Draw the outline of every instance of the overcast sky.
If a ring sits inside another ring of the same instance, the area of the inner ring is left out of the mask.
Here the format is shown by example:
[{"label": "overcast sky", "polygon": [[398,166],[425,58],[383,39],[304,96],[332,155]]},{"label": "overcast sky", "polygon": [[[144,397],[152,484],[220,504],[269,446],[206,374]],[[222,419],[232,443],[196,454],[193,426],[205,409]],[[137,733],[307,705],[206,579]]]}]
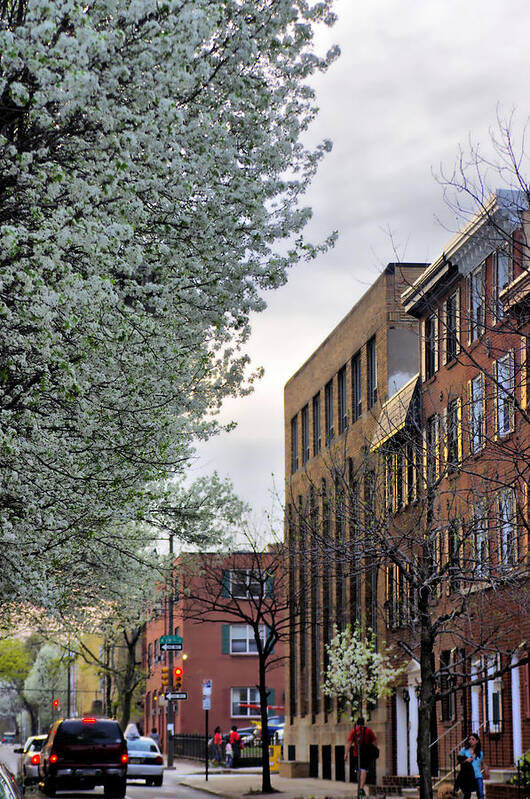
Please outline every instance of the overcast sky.
[{"label": "overcast sky", "polygon": [[336,228],[340,237],[334,249],[311,263],[301,264],[292,271],[287,286],[265,296],[269,307],[254,318],[253,333],[248,350],[254,364],[265,367],[265,374],[252,396],[226,404],[223,419],[236,419],[237,429],[202,446],[191,476],[215,470],[232,479],[236,492],[253,506],[256,520],[271,508],[273,484],[281,497],[284,483],[283,390],[285,383],[356,302],[387,263],[396,259],[429,262],[439,255],[456,224],[443,201],[442,191],[432,175],[443,165],[450,167],[470,136],[486,145],[489,128],[495,124],[499,103],[506,114],[515,107],[521,125],[529,115],[530,57],[530,4],[522,0],[336,0],[337,24],[317,39],[323,49],[337,42],[343,53],[327,73],[315,80],[320,114],[310,133],[311,143],[330,137],[334,149],[326,158],[307,198],[314,215],[309,231],[312,241],[321,239]]}]

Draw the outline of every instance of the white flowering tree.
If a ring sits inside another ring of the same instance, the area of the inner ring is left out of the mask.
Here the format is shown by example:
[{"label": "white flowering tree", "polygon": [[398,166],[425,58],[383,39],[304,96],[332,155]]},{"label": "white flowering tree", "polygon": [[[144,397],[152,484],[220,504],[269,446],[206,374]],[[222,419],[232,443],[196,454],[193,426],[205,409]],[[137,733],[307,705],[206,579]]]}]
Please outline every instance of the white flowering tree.
[{"label": "white flowering tree", "polygon": [[315,97],[307,82],[313,72],[326,69],[336,52],[319,57],[313,48],[313,25],[332,23],[331,0],[133,0],[0,0],[0,543],[4,557],[0,594],[50,607],[60,605],[65,595],[57,570],[76,566],[88,543],[100,542],[99,562],[105,557],[106,534],[147,515],[171,500],[158,481],[179,479],[189,462],[194,440],[207,438],[219,428],[214,418],[224,398],[250,391],[252,382],[244,349],[251,313],[265,308],[262,292],[284,284],[289,266],[317,251],[301,234],[311,212],[300,201],[329,142],[307,151],[300,139],[316,113]]},{"label": "white flowering tree", "polygon": [[328,665],[325,676],[324,689],[325,694],[336,697],[349,704],[352,722],[358,715],[363,715],[364,708],[376,702],[380,697],[389,695],[401,670],[393,665],[391,655],[377,646],[373,633],[368,629],[365,634],[357,624],[352,628],[349,624],[344,631],[336,633],[327,648],[328,656]]}]

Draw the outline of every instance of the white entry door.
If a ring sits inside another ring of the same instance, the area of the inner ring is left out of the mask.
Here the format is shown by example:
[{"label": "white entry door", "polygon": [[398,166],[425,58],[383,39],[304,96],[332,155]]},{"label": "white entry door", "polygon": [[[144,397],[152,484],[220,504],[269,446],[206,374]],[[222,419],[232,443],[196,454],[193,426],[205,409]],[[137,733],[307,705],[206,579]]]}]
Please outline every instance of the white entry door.
[{"label": "white entry door", "polygon": [[521,758],[523,753],[522,736],[521,709],[520,682],[519,666],[515,665],[518,661],[517,656],[512,656],[511,683],[512,720],[513,730],[513,753],[514,763]]}]

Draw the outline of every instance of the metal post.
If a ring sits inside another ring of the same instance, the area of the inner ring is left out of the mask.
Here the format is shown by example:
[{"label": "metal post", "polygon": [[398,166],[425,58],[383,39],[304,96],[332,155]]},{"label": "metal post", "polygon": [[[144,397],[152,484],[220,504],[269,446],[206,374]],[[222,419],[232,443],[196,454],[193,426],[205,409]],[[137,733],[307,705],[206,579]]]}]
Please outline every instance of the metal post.
[{"label": "metal post", "polygon": [[[173,534],[170,534],[169,539],[170,569],[170,587],[168,603],[168,624],[169,628],[168,633],[174,635],[174,584],[173,561]],[[174,758],[174,731],[175,717],[173,701],[169,701],[167,708],[167,721],[168,725],[173,731],[168,733],[167,767],[172,769]],[[170,648],[168,652],[168,673],[169,681],[168,690],[171,692],[174,686],[173,677],[173,652]]]},{"label": "metal post", "polygon": [[68,646],[67,655],[67,718],[70,718],[71,714],[71,656],[69,647]]},{"label": "metal post", "polygon": [[205,781],[208,781],[208,768],[209,764],[208,753],[208,714],[209,712],[207,708],[205,711],[205,747],[204,751],[205,759]]}]

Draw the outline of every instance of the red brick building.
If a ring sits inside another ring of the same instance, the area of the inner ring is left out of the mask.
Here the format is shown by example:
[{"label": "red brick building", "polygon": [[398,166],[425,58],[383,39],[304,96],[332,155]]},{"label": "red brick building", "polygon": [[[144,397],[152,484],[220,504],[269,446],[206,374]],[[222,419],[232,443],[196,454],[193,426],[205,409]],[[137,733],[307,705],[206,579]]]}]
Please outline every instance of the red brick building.
[{"label": "red brick building", "polygon": [[[219,725],[224,733],[234,724],[240,728],[252,726],[252,721],[259,721],[258,670],[258,659],[252,629],[240,619],[219,614],[218,620],[199,622],[183,587],[184,581],[182,558],[177,558],[175,578],[177,588],[173,605],[173,629],[169,627],[168,597],[161,599],[159,612],[146,626],[143,653],[144,668],[147,674],[144,709],[144,728],[147,734],[153,727],[158,731],[163,747],[167,752],[167,731],[168,711],[164,696],[166,689],[162,684],[162,668],[168,666],[169,656],[160,649],[160,637],[173,634],[183,638],[182,652],[173,652],[173,666],[181,666],[183,670],[182,690],[187,692],[188,698],[175,703],[175,733],[204,733],[205,714],[202,708],[202,685],[204,680],[212,680],[211,708],[209,712],[209,732]],[[223,581],[237,579],[248,584],[242,588],[240,603],[245,604],[245,591],[253,591],[252,581],[248,582],[249,564],[245,555],[220,557],[212,553],[210,562],[218,565],[217,589],[220,595],[224,592]],[[283,715],[284,697],[284,667],[282,657],[282,643],[278,642],[274,651],[274,663],[267,675],[269,715]],[[197,561],[192,579],[197,593],[212,592],[212,575],[202,574]],[[262,626],[263,638],[268,634],[265,622]],[[189,563],[185,573],[190,574]]]},{"label": "red brick building", "polygon": [[[517,194],[497,192],[403,296],[405,310],[420,322],[420,404],[423,463],[423,495],[432,492],[433,555],[438,561],[439,586],[436,601],[443,612],[456,614],[454,620],[437,640],[434,656],[440,676],[438,690],[446,696],[437,704],[436,749],[441,774],[450,769],[463,739],[473,730],[480,734],[488,764],[496,770],[509,769],[530,746],[530,690],[528,647],[530,633],[528,581],[528,483],[530,479],[530,435],[527,382],[528,332],[528,216]],[[408,664],[408,698],[402,690],[396,693],[393,710],[394,761],[397,773],[415,772],[414,712],[417,701],[414,690],[418,671],[413,659]],[[396,499],[393,474],[391,505],[403,518],[404,504]],[[394,575],[386,602],[396,609],[396,580]],[[465,606],[465,618],[456,613]]]}]

